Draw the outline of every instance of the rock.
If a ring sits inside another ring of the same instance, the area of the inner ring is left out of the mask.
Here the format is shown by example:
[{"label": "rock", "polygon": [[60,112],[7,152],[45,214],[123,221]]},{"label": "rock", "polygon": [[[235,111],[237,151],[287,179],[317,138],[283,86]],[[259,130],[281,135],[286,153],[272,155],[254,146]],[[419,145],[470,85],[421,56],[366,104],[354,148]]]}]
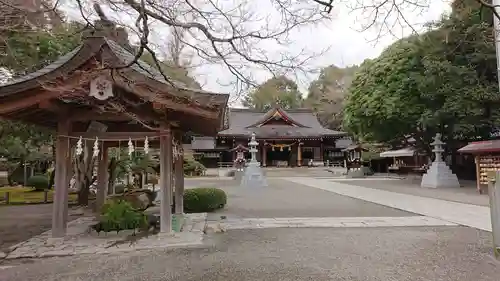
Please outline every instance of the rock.
[{"label": "rock", "polygon": [[83,207],[79,207],[75,209],[72,209],[70,213],[71,213],[71,215],[79,216],[84,215],[85,211]]},{"label": "rock", "polygon": [[[225,232],[225,229],[218,223],[214,225],[214,224],[208,226],[204,226],[203,232],[206,234],[221,233]],[[192,228],[194,229],[190,231],[195,232],[199,231],[197,227],[196,226]]]},{"label": "rock", "polygon": [[151,206],[155,197],[155,193],[150,190],[145,189],[141,189],[139,190],[134,190],[127,192],[124,194],[114,195],[109,197],[109,199],[114,200],[124,200],[130,203],[135,208],[140,210],[144,210],[150,206]]},{"label": "rock", "polygon": [[7,254],[2,251],[0,251],[0,259],[3,259],[7,257]]}]

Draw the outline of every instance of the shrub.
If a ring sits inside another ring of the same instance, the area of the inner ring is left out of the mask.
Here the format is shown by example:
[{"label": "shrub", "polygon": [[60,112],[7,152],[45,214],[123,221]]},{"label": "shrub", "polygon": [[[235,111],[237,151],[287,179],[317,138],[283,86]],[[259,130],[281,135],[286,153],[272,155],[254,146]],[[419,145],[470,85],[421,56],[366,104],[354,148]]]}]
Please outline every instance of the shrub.
[{"label": "shrub", "polygon": [[123,200],[112,200],[105,203],[101,210],[102,217],[100,218],[101,230],[106,232],[123,230],[141,228],[147,224],[146,216],[141,212],[136,210],[130,203]]},{"label": "shrub", "polygon": [[183,167],[184,169],[184,173],[185,175],[198,176],[203,175],[206,170],[206,168],[204,165],[197,161],[193,159],[186,159],[185,158]]},{"label": "shrub", "polygon": [[38,191],[41,191],[47,189],[49,184],[49,180],[47,176],[43,175],[37,175],[30,177],[27,181],[26,186],[31,187]]},{"label": "shrub", "polygon": [[224,208],[227,202],[227,197],[226,193],[222,190],[217,188],[197,188],[193,189],[186,189],[184,193],[184,210],[186,213],[207,212],[211,212],[218,209]]}]

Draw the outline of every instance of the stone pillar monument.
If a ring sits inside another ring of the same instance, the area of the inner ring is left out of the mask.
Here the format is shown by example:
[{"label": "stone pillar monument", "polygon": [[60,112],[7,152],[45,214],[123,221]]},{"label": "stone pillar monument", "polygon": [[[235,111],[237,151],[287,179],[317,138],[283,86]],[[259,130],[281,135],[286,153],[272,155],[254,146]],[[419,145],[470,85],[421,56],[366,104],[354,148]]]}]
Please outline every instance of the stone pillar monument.
[{"label": "stone pillar monument", "polygon": [[249,147],[250,147],[249,151],[251,154],[251,159],[244,171],[240,185],[242,187],[256,188],[261,187],[267,187],[267,181],[264,176],[260,164],[256,159],[256,155],[258,151],[257,148],[258,143],[255,138],[255,133],[252,133],[251,141],[249,143]]},{"label": "stone pillar monument", "polygon": [[443,146],[445,143],[441,141],[441,134],[438,133],[434,138],[434,142],[430,144],[435,148],[431,151],[435,153],[435,159],[426,173],[422,176],[421,187],[436,188],[445,187],[449,187],[456,188],[460,187],[457,176],[453,174],[451,170],[442,159],[442,154],[444,151]]}]

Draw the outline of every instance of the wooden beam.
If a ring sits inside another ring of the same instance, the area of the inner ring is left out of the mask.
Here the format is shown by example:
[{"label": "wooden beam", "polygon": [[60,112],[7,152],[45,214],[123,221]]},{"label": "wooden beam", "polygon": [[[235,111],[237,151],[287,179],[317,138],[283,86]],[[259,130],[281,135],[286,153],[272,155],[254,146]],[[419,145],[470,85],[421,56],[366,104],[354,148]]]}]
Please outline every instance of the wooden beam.
[{"label": "wooden beam", "polygon": [[[49,111],[55,113],[64,115],[68,115],[68,113],[70,113],[70,109],[71,110],[69,106],[62,105],[57,103],[52,100],[44,100],[39,103],[38,102],[38,107],[41,109]],[[75,112],[71,112],[73,115],[74,113]]]},{"label": "wooden beam", "polygon": [[141,139],[147,136],[148,138],[152,137],[156,137],[160,135],[160,131],[148,131],[144,132],[105,132],[101,133],[95,132],[71,132],[70,135],[71,137],[78,138],[81,136],[82,138],[95,139],[96,137],[103,141],[111,141],[128,140],[129,138],[134,139]]},{"label": "wooden beam", "polygon": [[0,114],[5,114],[16,111],[21,109],[30,107],[41,103],[47,100],[64,96],[75,95],[74,93],[70,94],[58,92],[52,92],[38,89],[33,91],[34,93],[28,93],[23,97],[19,99],[13,101],[7,102],[0,102]]},{"label": "wooden beam", "polygon": [[[70,121],[117,121],[115,122],[131,121],[135,120],[130,116],[124,113],[102,112],[97,112],[94,110],[86,110],[74,113],[72,117],[70,117]],[[162,125],[170,126],[175,127],[179,127],[179,121],[167,121],[159,116],[156,116],[150,113],[140,111],[136,110],[131,110],[133,114],[139,117],[140,121],[147,122],[156,122]]]},{"label": "wooden beam", "polygon": [[[14,96],[18,95],[19,97],[11,101],[4,102],[0,102],[0,115],[26,108],[39,104],[51,99],[62,97],[83,95],[82,91],[74,91],[77,86],[89,83],[93,79],[105,73],[109,73],[109,70],[105,72],[101,70],[95,70],[93,73],[92,70],[84,71],[77,70],[75,71],[67,77],[46,82],[41,82],[40,88],[34,89],[26,92],[22,92],[15,95]],[[51,86],[51,84],[59,84],[62,86]]]},{"label": "wooden beam", "polygon": [[128,91],[136,94],[140,96],[153,103],[159,103],[170,109],[185,112],[193,115],[211,119],[218,119],[218,112],[209,110],[202,108],[198,107],[194,104],[186,104],[175,102],[174,100],[164,97],[166,96],[165,92],[153,91],[143,86],[139,86],[138,83],[129,83],[126,78],[121,75],[115,75],[114,77],[116,84]]},{"label": "wooden beam", "polygon": [[132,118],[119,114],[108,112],[97,112],[93,110],[87,110],[76,113],[72,116],[69,118],[73,121],[129,121],[133,120]]}]

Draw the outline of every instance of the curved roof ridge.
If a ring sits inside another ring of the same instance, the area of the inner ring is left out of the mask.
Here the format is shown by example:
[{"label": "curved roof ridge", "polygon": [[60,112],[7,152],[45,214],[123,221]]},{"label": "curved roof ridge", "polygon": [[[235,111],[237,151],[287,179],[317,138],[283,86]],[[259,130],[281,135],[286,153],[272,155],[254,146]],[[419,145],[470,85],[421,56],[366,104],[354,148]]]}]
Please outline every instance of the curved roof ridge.
[{"label": "curved roof ridge", "polygon": [[285,110],[280,107],[273,107],[265,113],[263,117],[257,121],[246,127],[247,128],[255,127],[259,125],[262,125],[270,120],[277,113],[278,113],[283,117],[289,121],[291,123],[299,127],[307,127],[293,119]]}]

